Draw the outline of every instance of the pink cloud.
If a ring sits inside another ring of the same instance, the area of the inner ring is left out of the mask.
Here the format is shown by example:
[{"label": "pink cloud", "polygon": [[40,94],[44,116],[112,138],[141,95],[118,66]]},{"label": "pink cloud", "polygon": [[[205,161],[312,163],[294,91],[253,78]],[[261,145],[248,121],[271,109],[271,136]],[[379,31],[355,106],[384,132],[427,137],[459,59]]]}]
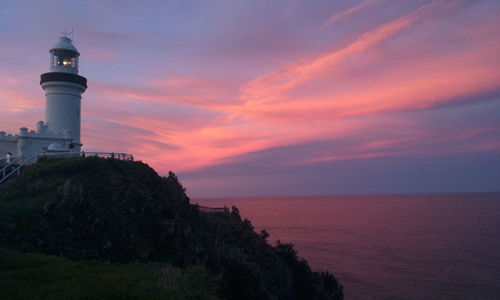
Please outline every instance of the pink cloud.
[{"label": "pink cloud", "polygon": [[[420,8],[397,20],[370,31],[344,48],[320,56],[301,60],[258,78],[242,88],[241,98],[247,101],[245,106],[236,109],[234,113],[248,118],[278,122],[291,118],[295,121],[326,120],[336,117],[376,114],[381,112],[422,109],[455,102],[466,97],[479,97],[485,93],[495,92],[500,86],[496,78],[500,77],[499,61],[500,41],[491,38],[498,33],[498,22],[487,21],[479,24],[477,32],[471,33],[482,43],[475,47],[469,46],[438,53],[424,41],[422,48],[416,51],[404,45],[391,45],[392,40],[407,31],[411,25],[426,18],[428,12],[432,11],[432,17],[437,18],[435,8],[439,5],[433,2]],[[395,59],[390,55],[396,49],[401,51]],[[420,47],[419,43],[410,40],[410,45]],[[416,24],[412,32],[421,29]],[[462,44],[467,42],[466,37],[462,37]],[[445,11],[449,12],[450,6],[445,6]],[[386,62],[385,66],[379,62]]]},{"label": "pink cloud", "polygon": [[[244,62],[228,59],[236,65],[222,65],[213,62],[214,67],[202,72],[197,69],[212,64],[202,54],[185,62],[186,70],[162,70],[162,66],[167,65],[165,55],[156,53],[156,49],[138,47],[126,55],[146,60],[146,65],[139,73],[148,75],[132,79],[123,74],[115,74],[126,81],[119,84],[110,83],[116,78],[89,82],[89,89],[83,96],[84,144],[93,150],[133,152],[138,158],[151,163],[162,172],[172,169],[185,171],[230,162],[239,156],[268,149],[324,140],[360,139],[358,143],[346,145],[343,149],[319,149],[301,163],[308,164],[332,160],[424,154],[431,152],[432,144],[443,145],[451,141],[439,140],[444,137],[460,142],[460,135],[451,135],[446,131],[433,132],[428,128],[420,130],[418,122],[410,122],[394,115],[402,111],[412,111],[481,100],[483,95],[496,94],[500,86],[500,59],[499,20],[497,15],[455,23],[454,19],[468,8],[459,1],[433,1],[411,12],[365,32],[354,32],[348,39],[329,43],[322,51],[290,44],[294,49],[271,48],[281,50],[274,53],[267,52],[251,55],[254,51],[247,51]],[[40,114],[43,107],[43,93],[34,81],[28,84],[34,88],[28,89],[20,76],[6,76],[3,71],[0,75],[1,129],[35,124],[34,109]],[[330,17],[323,25],[335,34],[335,23],[364,13],[369,9],[385,9],[377,0],[368,0]],[[97,44],[116,42],[120,45],[140,40],[127,34],[109,35],[104,32],[90,42]],[[117,61],[122,54],[119,50],[88,51],[89,61]],[[201,49],[195,53],[215,52],[224,58],[235,49],[246,49],[245,38],[235,47]],[[475,149],[495,149],[499,143],[482,143],[469,147],[457,146],[455,151],[471,151]],[[297,57],[300,51],[301,59],[292,59],[276,69],[274,64],[290,57]],[[469,140],[480,131],[472,131],[462,139]],[[266,35],[263,43],[273,43],[272,35]],[[133,51],[152,55],[147,60]],[[23,122],[12,122],[22,114]],[[258,49],[264,45],[254,44],[251,49]],[[237,37],[238,26],[232,29]],[[249,16],[248,23],[255,22]],[[149,69],[153,65],[159,69]]]},{"label": "pink cloud", "polygon": [[376,0],[366,0],[348,9],[334,14],[322,25],[322,29],[332,26],[335,23],[344,19],[345,19],[351,15],[371,6],[377,2]]},{"label": "pink cloud", "polygon": [[431,3],[420,8],[405,16],[363,34],[353,42],[344,48],[316,57],[303,59],[297,62],[288,65],[278,70],[257,78],[242,88],[242,98],[251,104],[257,104],[269,101],[271,97],[281,96],[285,92],[313,78],[320,76],[328,71],[332,71],[335,66],[352,56],[362,53],[376,46],[410,26],[416,19],[421,14],[432,6]]},{"label": "pink cloud", "polygon": [[212,108],[223,107],[233,105],[235,101],[238,101],[238,90],[239,80],[231,79],[214,79],[194,77],[170,77],[165,79],[163,78],[154,80],[137,87],[102,83],[95,83],[93,87],[103,93],[112,97],[118,96],[133,99],[163,103],[176,103],[206,108]]}]

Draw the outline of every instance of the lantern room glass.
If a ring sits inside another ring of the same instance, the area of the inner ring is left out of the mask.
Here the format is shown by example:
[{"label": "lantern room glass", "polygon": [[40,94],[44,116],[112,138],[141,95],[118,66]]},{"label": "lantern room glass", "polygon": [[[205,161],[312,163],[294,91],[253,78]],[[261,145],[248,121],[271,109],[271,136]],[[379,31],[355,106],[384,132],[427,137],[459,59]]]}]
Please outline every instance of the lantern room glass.
[{"label": "lantern room glass", "polygon": [[50,65],[51,69],[60,70],[67,70],[73,73],[78,73],[78,53],[73,51],[61,49],[54,49],[50,51],[51,55],[51,60]]}]

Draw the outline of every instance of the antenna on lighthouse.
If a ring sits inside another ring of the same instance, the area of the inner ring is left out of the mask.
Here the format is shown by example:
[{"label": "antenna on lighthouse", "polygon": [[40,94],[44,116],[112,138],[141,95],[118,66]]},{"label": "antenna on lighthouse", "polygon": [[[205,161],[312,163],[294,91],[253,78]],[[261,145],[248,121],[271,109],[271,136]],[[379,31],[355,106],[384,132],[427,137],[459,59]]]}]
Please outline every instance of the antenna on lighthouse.
[{"label": "antenna on lighthouse", "polygon": [[72,40],[73,39],[74,31],[73,27],[72,26],[70,33],[65,27],[65,30],[62,32],[61,33],[63,36],[68,38],[69,36]]}]

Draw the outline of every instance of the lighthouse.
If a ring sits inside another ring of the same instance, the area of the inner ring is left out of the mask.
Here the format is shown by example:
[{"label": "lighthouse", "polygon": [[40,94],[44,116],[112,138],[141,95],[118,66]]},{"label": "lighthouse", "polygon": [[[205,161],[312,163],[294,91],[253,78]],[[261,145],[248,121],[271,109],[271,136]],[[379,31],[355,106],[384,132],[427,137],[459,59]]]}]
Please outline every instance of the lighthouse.
[{"label": "lighthouse", "polygon": [[78,59],[80,54],[68,36],[64,34],[50,50],[50,63],[49,72],[41,74],[40,84],[45,92],[45,121],[38,121],[35,130],[30,130],[24,126],[20,128],[18,134],[11,134],[0,130],[0,167],[7,161],[6,157],[15,157],[17,163],[33,163],[37,161],[39,155],[51,153],[72,152],[77,156],[81,150],[82,144],[80,138],[81,109],[82,95],[87,88],[87,79],[78,74]]},{"label": "lighthouse", "polygon": [[79,53],[75,46],[72,44],[72,40],[65,35],[59,38],[59,40],[50,50],[50,71],[42,74],[40,84],[45,93],[45,125],[42,124],[45,128],[47,134],[56,135],[62,135],[67,139],[73,140],[67,146],[71,152],[80,152],[82,144],[80,138],[81,114],[81,96],[85,91],[87,87],[87,79],[78,74],[79,62]]},{"label": "lighthouse", "polygon": [[[41,74],[40,84],[45,93],[45,122],[40,120],[36,124],[36,129],[31,130],[24,126],[20,128],[17,134],[8,133],[0,130],[0,184],[14,173],[18,174],[23,166],[35,163],[41,158],[58,157],[76,157],[85,154],[81,151],[82,145],[80,137],[81,129],[81,106],[82,94],[87,90],[87,79],[79,74],[79,58],[80,54],[66,33],[50,49],[50,63],[49,72]],[[111,152],[108,157],[133,160],[133,156],[128,154]],[[106,153],[94,152],[93,155],[106,155]],[[8,170],[14,170],[10,174]]]},{"label": "lighthouse", "polygon": [[40,84],[45,93],[45,121],[39,121],[36,125],[36,130],[30,130],[26,127],[22,126],[17,134],[10,134],[4,131],[0,131],[0,167],[7,156],[17,157],[17,162],[35,163],[39,154],[54,152],[80,152],[82,144],[80,138],[81,110],[81,97],[87,87],[87,80],[78,74],[79,64],[79,53],[66,33],[50,48],[50,63],[49,72],[41,74]]}]

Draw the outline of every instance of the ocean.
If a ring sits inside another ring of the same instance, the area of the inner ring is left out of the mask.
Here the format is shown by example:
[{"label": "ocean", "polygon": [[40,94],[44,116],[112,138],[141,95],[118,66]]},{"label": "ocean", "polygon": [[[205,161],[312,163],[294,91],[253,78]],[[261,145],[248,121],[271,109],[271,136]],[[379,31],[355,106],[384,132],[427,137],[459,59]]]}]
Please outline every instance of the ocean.
[{"label": "ocean", "polygon": [[242,217],[250,219],[257,231],[264,229],[270,233],[270,241],[278,240],[293,243],[301,256],[306,259],[314,270],[329,270],[337,276],[343,285],[347,299],[500,299],[500,194],[445,194],[441,195],[312,196],[202,199],[194,199],[193,202],[212,207],[237,206]]}]

